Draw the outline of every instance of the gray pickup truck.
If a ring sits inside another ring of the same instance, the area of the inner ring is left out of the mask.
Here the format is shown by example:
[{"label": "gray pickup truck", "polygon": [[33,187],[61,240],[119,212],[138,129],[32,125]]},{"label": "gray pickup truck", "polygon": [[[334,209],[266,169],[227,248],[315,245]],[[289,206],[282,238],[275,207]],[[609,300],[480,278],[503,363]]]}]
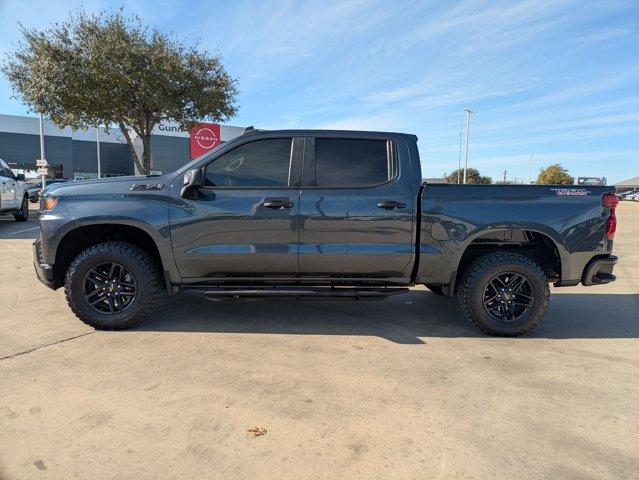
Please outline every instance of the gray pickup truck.
[{"label": "gray pickup truck", "polygon": [[40,237],[33,245],[37,278],[53,289],[64,287],[69,306],[82,321],[98,329],[118,329],[130,326],[151,314],[163,289],[170,296],[184,289],[200,292],[207,299],[378,299],[408,291],[408,287],[422,284],[437,294],[458,298],[463,314],[486,333],[512,336],[526,333],[542,319],[550,300],[549,282],[559,287],[611,283],[617,258],[611,254],[616,224],[615,209],[618,199],[610,187],[458,185],[423,184],[415,135],[397,133],[307,130],[264,131],[250,130],[174,172],[160,176],[129,177],[55,185],[41,198]]}]

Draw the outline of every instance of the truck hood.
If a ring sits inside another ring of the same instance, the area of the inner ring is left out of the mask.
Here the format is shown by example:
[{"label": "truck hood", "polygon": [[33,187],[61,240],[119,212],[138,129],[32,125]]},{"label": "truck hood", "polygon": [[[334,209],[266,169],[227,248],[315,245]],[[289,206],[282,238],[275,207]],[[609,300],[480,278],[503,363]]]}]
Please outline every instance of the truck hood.
[{"label": "truck hood", "polygon": [[52,194],[57,196],[66,195],[79,195],[90,194],[121,193],[131,190],[134,185],[147,185],[158,186],[162,185],[167,189],[176,174],[167,174],[159,176],[133,176],[115,177],[91,180],[82,180],[50,185],[52,186],[45,188],[45,194]]}]

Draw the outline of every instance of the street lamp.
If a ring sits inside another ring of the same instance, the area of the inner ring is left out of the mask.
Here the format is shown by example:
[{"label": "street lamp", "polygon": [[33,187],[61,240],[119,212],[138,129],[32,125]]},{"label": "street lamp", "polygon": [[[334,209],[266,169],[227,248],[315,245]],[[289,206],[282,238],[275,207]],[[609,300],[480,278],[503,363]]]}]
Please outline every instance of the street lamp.
[{"label": "street lamp", "polygon": [[[45,153],[44,134],[43,117],[40,113],[39,120],[39,126],[40,148],[40,158],[43,163],[46,164],[45,159]],[[43,173],[42,177],[41,192],[46,188],[46,175]]]},{"label": "street lamp", "polygon": [[463,183],[466,184],[467,180],[468,157],[469,143],[470,116],[474,111],[467,107],[464,111],[467,113],[466,120],[466,142],[465,163],[464,168]]},{"label": "street lamp", "polygon": [[532,179],[533,161],[533,155],[530,155],[530,159],[529,176],[529,184],[533,185],[532,184]]},{"label": "street lamp", "polygon": [[96,134],[97,154],[97,173],[98,179],[101,178],[101,168],[100,147],[100,140],[99,136],[100,130],[100,126],[99,124],[96,128]]},{"label": "street lamp", "polygon": [[460,184],[461,166],[462,143],[463,122],[464,121],[460,121],[459,143],[458,165],[457,174],[457,184]]}]

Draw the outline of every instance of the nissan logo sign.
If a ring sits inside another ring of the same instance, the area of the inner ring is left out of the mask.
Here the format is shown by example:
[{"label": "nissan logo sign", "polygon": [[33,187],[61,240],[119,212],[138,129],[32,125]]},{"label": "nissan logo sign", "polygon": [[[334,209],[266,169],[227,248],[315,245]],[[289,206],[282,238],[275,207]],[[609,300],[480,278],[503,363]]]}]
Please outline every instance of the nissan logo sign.
[{"label": "nissan logo sign", "polygon": [[201,148],[206,149],[210,149],[218,143],[218,139],[214,132],[210,129],[205,127],[200,129],[196,131],[193,137],[196,142]]}]

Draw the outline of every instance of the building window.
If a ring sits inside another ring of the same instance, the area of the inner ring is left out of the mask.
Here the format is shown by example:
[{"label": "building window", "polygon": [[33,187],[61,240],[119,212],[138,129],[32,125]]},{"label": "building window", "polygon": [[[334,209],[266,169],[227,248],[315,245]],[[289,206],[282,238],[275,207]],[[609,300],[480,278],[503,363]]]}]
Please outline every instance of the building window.
[{"label": "building window", "polygon": [[[98,175],[97,172],[74,172],[74,180],[84,180],[97,179]],[[104,178],[117,177],[126,176],[125,174],[103,173],[100,178]]]}]

